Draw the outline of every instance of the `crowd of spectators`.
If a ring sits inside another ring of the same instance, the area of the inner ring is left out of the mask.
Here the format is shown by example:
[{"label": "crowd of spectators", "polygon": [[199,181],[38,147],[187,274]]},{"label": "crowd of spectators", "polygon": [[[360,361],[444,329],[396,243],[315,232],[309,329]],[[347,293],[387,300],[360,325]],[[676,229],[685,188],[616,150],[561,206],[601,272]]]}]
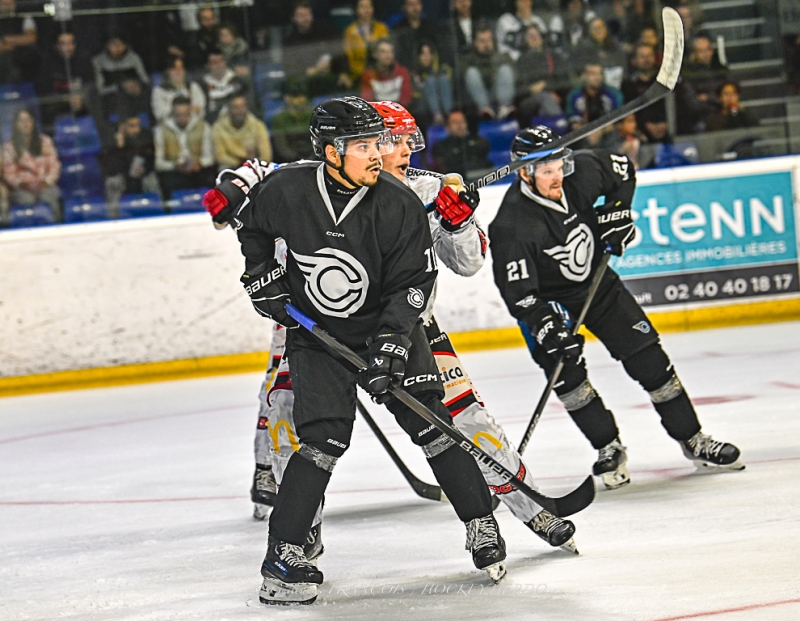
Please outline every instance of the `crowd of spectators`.
[{"label": "crowd of spectators", "polygon": [[[36,97],[25,109],[2,116],[3,157],[0,190],[0,226],[8,222],[8,205],[47,203],[59,219],[65,197],[59,195],[59,173],[73,155],[59,155],[56,126],[61,119],[92,119],[101,145],[95,156],[104,175],[104,192],[112,217],[125,194],[159,194],[167,204],[177,190],[210,187],[217,172],[253,157],[289,161],[312,156],[306,128],[314,102],[328,95],[357,94],[369,100],[394,100],[409,108],[424,128],[443,125],[445,139],[421,153],[430,167],[472,173],[493,168],[488,142],[476,134],[479,122],[515,120],[520,127],[563,120],[562,129],[580,127],[635,98],[654,81],[662,58],[657,4],[651,0],[358,0],[352,3],[333,0],[261,1],[248,8],[189,5],[153,13],[135,11],[88,16],[65,23],[21,16],[16,0],[0,0],[0,85],[34,84]],[[677,134],[752,126],[758,122],[739,102],[739,88],[719,59],[713,42],[704,32],[696,0],[670,0],[683,16],[687,38],[684,78],[676,92]],[[608,146],[637,158],[640,145],[671,141],[666,107],[663,101],[586,140],[582,147]]]}]

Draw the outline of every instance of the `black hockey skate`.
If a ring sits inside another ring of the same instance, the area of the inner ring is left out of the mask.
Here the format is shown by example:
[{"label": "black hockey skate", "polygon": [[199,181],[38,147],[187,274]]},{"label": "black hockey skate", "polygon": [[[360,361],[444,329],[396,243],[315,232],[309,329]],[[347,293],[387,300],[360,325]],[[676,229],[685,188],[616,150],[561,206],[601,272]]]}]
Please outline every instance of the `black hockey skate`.
[{"label": "black hockey skate", "polygon": [[323,574],[308,561],[303,550],[303,546],[295,545],[269,537],[267,553],[261,568],[263,580],[258,599],[264,604],[311,604],[316,600],[318,592],[318,585],[323,583]]},{"label": "black hockey skate", "polygon": [[318,558],[324,553],[324,546],[321,539],[321,522],[312,527],[308,535],[306,542],[303,547],[304,553],[309,563],[316,567]]},{"label": "black hockey skate", "polygon": [[254,504],[253,518],[257,520],[266,520],[273,505],[277,492],[277,487],[275,478],[272,469],[270,465],[265,466],[260,464],[256,464],[256,468],[254,473],[252,486],[250,490],[251,500]]},{"label": "black hockey skate", "polygon": [[736,470],[744,470],[746,465],[739,461],[740,453],[739,449],[732,444],[713,440],[710,436],[699,432],[690,439],[680,444],[686,457],[694,462],[698,468],[714,468]]},{"label": "black hockey skate", "polygon": [[560,518],[543,509],[531,520],[525,523],[534,533],[551,546],[561,548],[568,552],[575,554],[579,554],[574,541],[573,536],[575,532],[575,526],[571,521]]},{"label": "black hockey skate", "polygon": [[505,560],[506,556],[505,543],[499,532],[499,528],[493,514],[481,518],[477,518],[465,523],[467,531],[467,539],[465,549],[471,551],[475,567],[486,571],[493,582],[498,583],[506,574]]},{"label": "black hockey skate", "polygon": [[627,460],[626,447],[621,444],[618,437],[599,451],[598,459],[593,466],[593,475],[601,477],[605,485],[609,489],[615,489],[627,485],[630,481],[630,476],[626,464]]}]

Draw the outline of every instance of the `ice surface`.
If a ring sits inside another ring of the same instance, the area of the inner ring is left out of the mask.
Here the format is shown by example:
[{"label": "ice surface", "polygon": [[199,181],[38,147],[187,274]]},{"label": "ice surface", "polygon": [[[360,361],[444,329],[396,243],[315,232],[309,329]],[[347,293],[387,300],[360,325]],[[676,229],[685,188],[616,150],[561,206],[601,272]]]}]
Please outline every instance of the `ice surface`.
[{"label": "ice surface", "polygon": [[[709,434],[740,445],[748,470],[738,473],[698,474],[662,429],[646,395],[596,343],[586,345],[592,381],[616,415],[629,455],[632,484],[614,492],[601,491],[591,508],[574,517],[579,558],[547,547],[503,507],[496,513],[509,549],[508,578],[494,589],[463,550],[464,530],[449,506],[416,498],[362,420],[356,423],[352,448],[338,464],[328,493],[323,535],[326,551],[319,564],[327,576],[318,603],[310,607],[279,609],[258,604],[259,569],[265,548],[266,524],[252,521],[248,493],[253,464],[252,441],[261,377],[256,374],[0,399],[0,619],[222,620],[227,619],[468,620],[506,619],[652,621],[669,619],[780,620],[800,618],[800,322],[774,325],[668,335],[663,340]],[[545,382],[523,349],[464,355],[464,361],[487,405],[515,442],[519,439]],[[548,406],[525,457],[543,491],[560,494],[577,485],[588,472],[596,455],[556,401]],[[383,410],[372,406],[379,423],[418,476],[434,481],[421,456]]]}]

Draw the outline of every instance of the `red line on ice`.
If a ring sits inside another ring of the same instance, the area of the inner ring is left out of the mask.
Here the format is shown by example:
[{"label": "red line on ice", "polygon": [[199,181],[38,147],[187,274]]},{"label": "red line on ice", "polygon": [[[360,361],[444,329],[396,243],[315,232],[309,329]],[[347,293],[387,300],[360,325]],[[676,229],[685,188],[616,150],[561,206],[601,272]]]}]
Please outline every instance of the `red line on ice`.
[{"label": "red line on ice", "polygon": [[780,601],[750,605],[733,608],[682,615],[656,619],[652,621],[676,621],[721,615],[752,610],[775,607],[783,605],[800,603],[800,598]]}]

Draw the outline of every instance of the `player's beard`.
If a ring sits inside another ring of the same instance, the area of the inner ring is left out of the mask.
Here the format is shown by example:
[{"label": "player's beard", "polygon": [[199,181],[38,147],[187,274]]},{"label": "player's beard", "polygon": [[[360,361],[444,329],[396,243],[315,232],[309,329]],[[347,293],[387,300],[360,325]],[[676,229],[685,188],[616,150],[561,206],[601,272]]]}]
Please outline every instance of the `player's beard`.
[{"label": "player's beard", "polygon": [[382,166],[379,159],[375,164],[371,164],[357,177],[353,180],[361,187],[372,187],[377,183]]}]

